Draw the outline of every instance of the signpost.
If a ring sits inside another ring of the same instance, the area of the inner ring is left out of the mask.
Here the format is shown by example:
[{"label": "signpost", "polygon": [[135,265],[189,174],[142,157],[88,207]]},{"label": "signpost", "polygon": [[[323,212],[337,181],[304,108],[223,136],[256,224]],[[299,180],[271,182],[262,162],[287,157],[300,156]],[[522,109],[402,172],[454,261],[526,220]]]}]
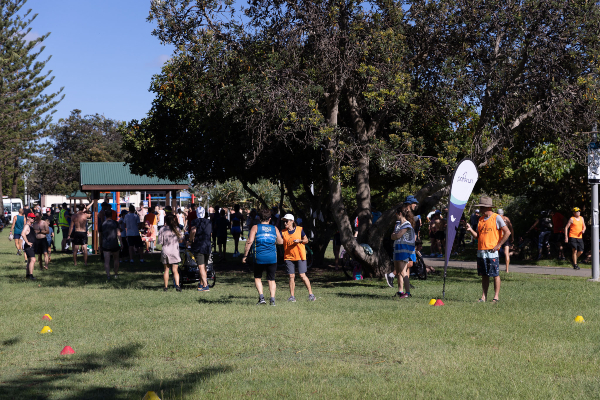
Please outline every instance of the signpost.
[{"label": "signpost", "polygon": [[599,275],[599,218],[598,195],[598,185],[600,182],[600,141],[599,143],[595,126],[592,135],[592,140],[588,147],[588,181],[592,186],[592,219],[591,223],[592,227],[592,243],[591,247],[592,251],[592,277],[591,281],[600,282]]}]

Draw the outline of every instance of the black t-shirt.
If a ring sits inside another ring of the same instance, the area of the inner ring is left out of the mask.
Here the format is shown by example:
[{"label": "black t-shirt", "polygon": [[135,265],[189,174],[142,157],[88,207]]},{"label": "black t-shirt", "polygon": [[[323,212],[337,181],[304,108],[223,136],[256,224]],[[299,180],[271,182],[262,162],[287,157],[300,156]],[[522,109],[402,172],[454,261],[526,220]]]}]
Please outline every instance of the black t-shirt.
[{"label": "black t-shirt", "polygon": [[100,227],[100,232],[102,232],[102,248],[108,250],[114,250],[119,248],[118,233],[119,227],[119,223],[111,219],[106,219]]},{"label": "black t-shirt", "polygon": [[196,230],[194,240],[194,241],[191,245],[191,249],[193,253],[209,254],[211,246],[211,238],[212,228],[211,221],[203,218],[198,218],[190,222],[190,229],[195,226]]}]

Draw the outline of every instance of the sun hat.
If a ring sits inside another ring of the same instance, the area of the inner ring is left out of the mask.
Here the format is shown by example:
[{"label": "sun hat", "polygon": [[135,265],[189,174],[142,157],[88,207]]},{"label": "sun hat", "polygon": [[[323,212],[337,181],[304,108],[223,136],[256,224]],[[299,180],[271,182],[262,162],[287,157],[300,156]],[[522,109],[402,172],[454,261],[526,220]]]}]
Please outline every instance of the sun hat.
[{"label": "sun hat", "polygon": [[282,219],[293,221],[295,220],[294,216],[293,215],[288,213],[287,215],[286,213]]},{"label": "sun hat", "polygon": [[571,210],[574,212],[579,212],[581,211],[579,207],[575,207]]},{"label": "sun hat", "polygon": [[419,204],[418,200],[412,195],[408,195],[405,200],[404,203],[405,204]]},{"label": "sun hat", "polygon": [[487,207],[491,208],[493,207],[493,203],[491,198],[487,196],[481,196],[480,198],[480,202],[479,204],[475,204],[475,206],[480,207]]}]

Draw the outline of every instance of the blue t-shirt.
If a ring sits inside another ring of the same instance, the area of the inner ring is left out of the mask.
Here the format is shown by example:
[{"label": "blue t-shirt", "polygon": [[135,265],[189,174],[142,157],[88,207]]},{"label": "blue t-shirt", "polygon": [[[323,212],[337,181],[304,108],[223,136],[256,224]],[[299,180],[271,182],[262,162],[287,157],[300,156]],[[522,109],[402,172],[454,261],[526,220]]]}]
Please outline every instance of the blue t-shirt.
[{"label": "blue t-shirt", "polygon": [[46,236],[47,241],[49,245],[51,244],[53,229],[52,227],[48,227],[49,231],[47,235]]},{"label": "blue t-shirt", "polygon": [[276,243],[277,237],[276,228],[269,224],[257,224],[257,231],[255,239],[255,244],[256,264],[273,264],[277,262]]}]

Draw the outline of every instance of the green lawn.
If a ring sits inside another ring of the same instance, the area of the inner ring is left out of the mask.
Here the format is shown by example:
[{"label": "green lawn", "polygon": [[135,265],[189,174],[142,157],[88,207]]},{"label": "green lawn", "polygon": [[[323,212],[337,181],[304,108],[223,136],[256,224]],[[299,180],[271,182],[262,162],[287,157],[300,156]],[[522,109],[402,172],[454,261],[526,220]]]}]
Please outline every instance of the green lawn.
[{"label": "green lawn", "polygon": [[[309,270],[318,301],[308,303],[306,289],[297,281],[297,303],[286,303],[289,292],[286,275],[278,275],[277,307],[255,305],[257,298],[250,273],[220,274],[216,287],[207,293],[198,293],[192,285],[181,292],[162,292],[162,270],[156,255],[150,264],[123,264],[120,280],[107,284],[102,267],[95,256],[88,267],[73,267],[70,256],[55,256],[48,271],[34,271],[38,281],[26,283],[23,259],[14,255],[14,243],[0,240],[0,399],[140,399],[151,389],[163,399],[242,398],[339,398],[426,399],[483,398],[599,398],[600,383],[600,286],[583,279],[516,274],[504,275],[500,304],[477,303],[481,287],[474,271],[449,270],[446,305],[441,307],[428,306],[429,299],[441,296],[442,280],[438,275],[426,281],[415,281],[412,299],[393,300],[394,291],[378,280],[344,281],[341,271]],[[48,324],[54,333],[40,335],[46,312],[54,318]],[[68,357],[58,355],[64,345],[70,345],[77,353]],[[578,314],[587,319],[583,325],[572,322]]]}]

